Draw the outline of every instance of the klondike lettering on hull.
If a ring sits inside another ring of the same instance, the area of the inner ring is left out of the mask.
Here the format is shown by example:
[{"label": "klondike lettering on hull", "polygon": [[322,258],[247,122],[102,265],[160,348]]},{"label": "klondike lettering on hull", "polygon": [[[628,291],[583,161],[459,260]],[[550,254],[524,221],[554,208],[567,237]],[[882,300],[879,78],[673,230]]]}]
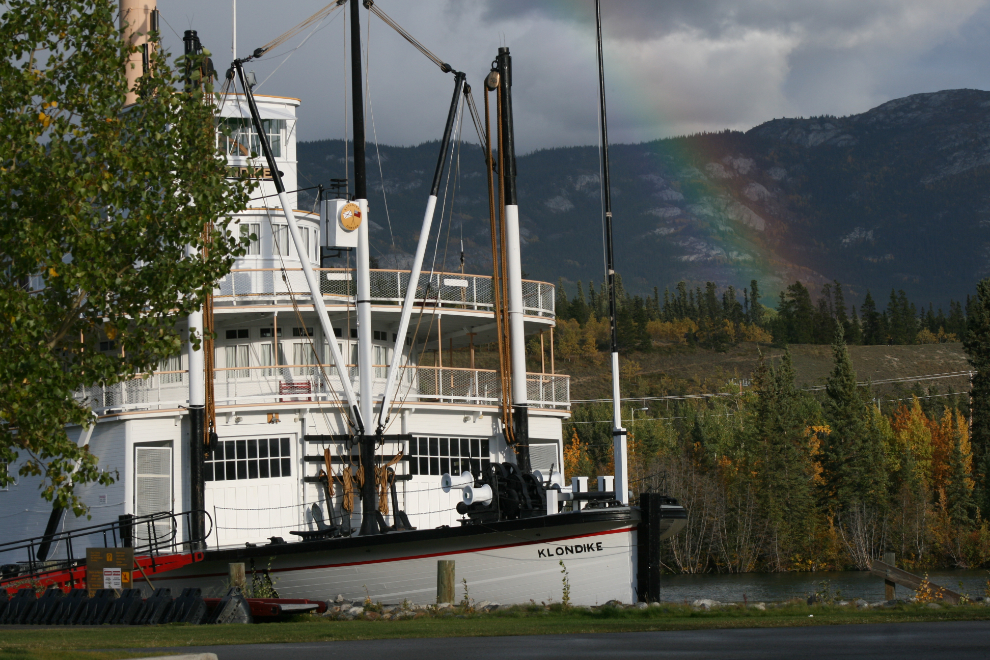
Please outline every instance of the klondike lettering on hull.
[{"label": "klondike lettering on hull", "polygon": [[604,550],[602,542],[591,542],[587,543],[538,549],[538,558],[552,558],[565,555],[574,554],[580,554],[588,552],[599,552]]}]

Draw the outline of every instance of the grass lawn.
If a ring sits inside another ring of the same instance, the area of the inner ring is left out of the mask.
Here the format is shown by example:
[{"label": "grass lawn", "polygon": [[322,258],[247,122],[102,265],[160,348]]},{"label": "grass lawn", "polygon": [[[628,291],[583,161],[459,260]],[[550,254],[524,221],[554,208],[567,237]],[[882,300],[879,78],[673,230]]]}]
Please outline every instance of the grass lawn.
[{"label": "grass lawn", "polygon": [[26,659],[109,660],[143,655],[132,651],[111,650],[164,647],[398,638],[528,635],[801,626],[815,625],[990,620],[990,607],[971,605],[934,609],[918,604],[908,604],[889,609],[859,610],[849,607],[790,605],[769,608],[765,611],[732,607],[699,612],[685,606],[671,605],[640,610],[603,607],[593,611],[577,608],[564,612],[558,607],[520,607],[488,614],[443,615],[396,621],[334,621],[320,617],[298,617],[293,621],[266,624],[209,626],[172,625],[143,627],[45,628],[0,628],[0,660]]}]

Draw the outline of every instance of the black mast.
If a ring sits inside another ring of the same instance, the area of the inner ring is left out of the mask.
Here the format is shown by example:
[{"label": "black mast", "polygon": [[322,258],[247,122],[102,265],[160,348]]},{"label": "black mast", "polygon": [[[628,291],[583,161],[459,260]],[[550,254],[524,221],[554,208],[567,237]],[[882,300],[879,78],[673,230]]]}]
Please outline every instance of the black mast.
[{"label": "black mast", "polygon": [[626,432],[621,425],[621,401],[619,387],[617,328],[616,319],[616,297],[611,200],[607,127],[607,119],[604,74],[602,28],[600,0],[596,0],[597,51],[599,74],[599,89],[602,153],[602,180],[604,211],[606,272],[610,328],[611,360],[613,387],[613,445],[615,472],[615,495],[617,500],[624,503],[628,500],[627,487],[625,437]]},{"label": "black mast", "polygon": [[[365,133],[363,108],[361,35],[360,12],[361,0],[350,0],[351,39],[353,140],[354,150],[354,175],[355,181],[354,200],[367,200],[367,194],[365,152]],[[363,473],[363,485],[361,490],[362,514],[361,535],[380,534],[375,467],[375,446],[382,432],[380,427],[374,435],[367,429],[360,429],[360,456]],[[362,399],[371,393],[361,392]],[[365,423],[371,424],[370,418]]]},{"label": "black mast", "polygon": [[[190,427],[189,445],[190,489],[190,516],[191,534],[196,539],[205,539],[205,507],[204,442],[206,430],[205,390],[206,384],[204,379],[202,401],[189,400],[188,416]],[[183,37],[185,58],[185,92],[190,93],[193,89],[191,56],[199,51],[197,31],[193,30],[186,30]],[[201,327],[197,329],[200,333],[202,342],[200,350],[205,350],[205,335],[206,319],[201,316]],[[191,549],[200,549],[205,547],[205,542],[201,540],[191,544]],[[190,371],[190,379],[199,377]],[[190,334],[194,329],[189,327]]]},{"label": "black mast", "polygon": [[[499,76],[499,102],[498,115],[500,124],[499,129],[499,172],[502,178],[502,189],[505,197],[500,201],[504,209],[518,204],[516,178],[517,176],[514,143],[514,132],[511,91],[512,83],[512,60],[509,47],[500,47],[494,64]],[[519,468],[525,472],[531,471],[531,459],[529,447],[529,423],[528,406],[524,403],[517,403],[513,395],[512,418],[511,422],[515,447]],[[507,223],[507,210],[503,215],[503,222]],[[511,317],[511,306],[510,313],[505,319],[508,324]],[[502,231],[504,237],[506,228],[503,223]],[[511,283],[512,273],[508,274]],[[511,302],[511,288],[509,294]],[[517,376],[513,372],[513,379]]]},{"label": "black mast", "polygon": [[355,199],[367,199],[365,152],[366,145],[363,106],[363,94],[361,81],[362,71],[361,32],[359,9],[361,0],[350,0],[351,37],[352,91],[353,138],[354,154]]}]

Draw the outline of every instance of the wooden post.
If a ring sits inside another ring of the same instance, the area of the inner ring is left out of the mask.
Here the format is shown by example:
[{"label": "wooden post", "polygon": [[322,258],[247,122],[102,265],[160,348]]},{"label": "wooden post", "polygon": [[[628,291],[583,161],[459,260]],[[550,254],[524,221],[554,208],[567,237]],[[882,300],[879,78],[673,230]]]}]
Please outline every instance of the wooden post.
[{"label": "wooden post", "polygon": [[452,560],[438,560],[437,583],[437,603],[453,603],[454,599],[455,585],[455,562]]},{"label": "wooden post", "polygon": [[553,327],[551,327],[550,332],[550,352],[551,370],[551,374],[555,374],[554,351],[554,334]]},{"label": "wooden post", "polygon": [[472,332],[466,334],[469,338],[470,364],[470,369],[475,369],[475,347],[473,341],[477,333]]},{"label": "wooden post", "polygon": [[545,367],[545,352],[543,330],[540,333],[541,357],[541,374],[546,374]]},{"label": "wooden post", "polygon": [[[895,583],[889,579],[885,579],[885,600],[891,601],[895,599]],[[884,563],[891,565],[895,565],[896,559],[895,553],[889,552],[884,554]]]},{"label": "wooden post", "polygon": [[[963,599],[962,595],[928,581],[924,578],[899,569],[895,566],[884,561],[872,560],[870,568],[871,573],[891,583],[895,583],[912,591],[917,591],[923,584],[927,584],[933,595],[951,605],[958,605]],[[895,559],[888,554],[885,559]]]},{"label": "wooden post", "polygon": [[229,582],[231,587],[238,587],[243,591],[246,586],[246,580],[245,563],[231,563],[228,565],[229,569]]},{"label": "wooden post", "polygon": [[277,368],[279,364],[278,352],[279,346],[278,337],[277,310],[273,315],[273,328],[272,332],[273,336],[272,342],[273,344],[273,357],[272,361],[274,368],[273,373],[276,377],[280,375],[280,373]]}]

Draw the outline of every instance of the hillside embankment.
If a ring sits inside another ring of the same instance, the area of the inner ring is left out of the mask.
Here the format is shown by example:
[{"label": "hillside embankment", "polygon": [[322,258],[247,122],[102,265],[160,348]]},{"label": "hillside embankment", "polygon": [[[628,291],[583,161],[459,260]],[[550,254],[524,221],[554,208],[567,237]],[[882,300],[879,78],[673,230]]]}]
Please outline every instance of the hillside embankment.
[{"label": "hillside embankment", "polygon": [[[649,353],[635,352],[620,355],[622,397],[643,397],[723,392],[746,386],[762,354],[772,360],[780,359],[785,349],[749,342],[730,347],[722,352],[687,346],[661,346]],[[874,395],[880,397],[909,396],[911,392],[927,394],[945,394],[968,391],[970,366],[961,343],[878,346],[848,346],[859,382],[871,381]],[[553,361],[554,372],[571,375],[571,399],[577,401],[610,397],[610,370],[607,353],[600,352],[592,356],[581,355],[569,361],[558,358]],[[791,345],[787,348],[793,360],[796,386],[803,388],[822,387],[833,367],[832,348],[826,345]],[[495,369],[498,362],[498,354],[485,345],[476,349],[475,364],[478,368]],[[529,372],[551,371],[548,340],[544,360],[540,360],[538,351],[527,358]],[[453,351],[453,366],[467,367],[469,358],[467,351]],[[444,352],[444,366],[451,366],[451,353]],[[422,357],[426,363],[434,359],[431,352]]]}]

